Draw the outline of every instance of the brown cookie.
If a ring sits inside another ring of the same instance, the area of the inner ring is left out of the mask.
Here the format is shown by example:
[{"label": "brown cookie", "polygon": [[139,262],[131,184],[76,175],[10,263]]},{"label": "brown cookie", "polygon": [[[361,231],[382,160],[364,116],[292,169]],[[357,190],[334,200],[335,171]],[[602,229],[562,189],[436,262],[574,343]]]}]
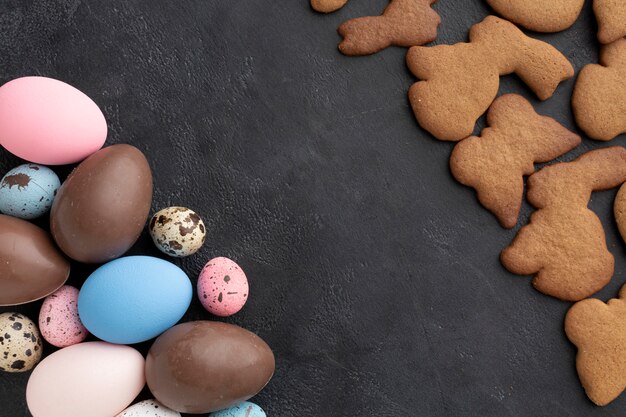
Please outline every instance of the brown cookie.
[{"label": "brown cookie", "polygon": [[614,214],[615,218],[618,228],[623,240],[626,242],[626,185],[622,185],[616,196],[614,203]]},{"label": "brown cookie", "polygon": [[578,349],[576,360],[576,367],[582,385],[591,401],[598,405],[603,406],[608,404],[620,395],[626,387],[626,285],[619,292],[619,298],[609,300],[606,304],[596,299],[587,299],[579,302],[572,306],[565,317],[565,331],[568,338]]},{"label": "brown cookie", "polygon": [[537,290],[563,300],[576,301],[588,297],[602,288],[610,281],[614,271],[614,258],[607,248],[604,230],[598,217],[587,207],[592,191],[606,190],[621,185],[626,179],[626,150],[622,147],[610,147],[588,152],[572,162],[555,164],[542,169],[529,177],[527,197],[530,203],[538,209],[532,215],[529,223],[521,229],[510,246],[501,252],[501,261],[507,270],[518,275],[535,275],[533,284]]},{"label": "brown cookie", "polygon": [[425,44],[434,41],[437,35],[437,28],[441,21],[440,17],[430,6],[438,0],[392,0],[381,16],[355,18],[344,23],[337,29],[343,40],[339,45],[339,50],[346,55],[366,55],[375,53],[392,45],[406,47]]},{"label": "brown cookie", "polygon": [[348,0],[310,0],[311,6],[314,10],[323,13],[330,13],[340,9],[346,4]]},{"label": "brown cookie", "polygon": [[440,140],[457,141],[472,135],[476,120],[484,113],[495,98],[498,90],[500,75],[516,73],[543,101],[551,96],[560,82],[575,75],[573,67],[561,53],[549,44],[527,37],[512,23],[494,16],[489,16],[470,29],[470,42],[430,47],[413,46],[407,54],[407,66],[420,81],[414,84],[409,91],[409,97],[416,119],[421,126]]},{"label": "brown cookie", "polygon": [[605,45],[613,42],[626,36],[626,1],[622,0],[594,0],[593,7],[599,27],[598,36],[598,40]]},{"label": "brown cookie", "polygon": [[512,228],[516,225],[522,201],[524,184],[523,177],[534,173],[534,162],[547,162],[569,151],[579,145],[581,141],[579,136],[571,132],[550,117],[538,115],[528,101],[519,95],[509,94],[500,97],[493,102],[487,114],[488,127],[481,132],[481,136],[472,136],[458,143],[450,156],[450,166],[453,176],[461,183],[476,189],[478,199],[486,208],[494,213],[504,228]]},{"label": "brown cookie", "polygon": [[622,133],[626,133],[626,40],[622,39],[602,48],[600,55],[600,65],[594,64],[586,65],[580,72],[574,90],[572,98],[572,105],[577,124],[589,137],[599,140],[610,140]]},{"label": "brown cookie", "polygon": [[575,22],[579,15],[584,4],[584,0],[487,0],[487,3],[501,16],[527,29],[539,32],[558,32],[567,29]]}]

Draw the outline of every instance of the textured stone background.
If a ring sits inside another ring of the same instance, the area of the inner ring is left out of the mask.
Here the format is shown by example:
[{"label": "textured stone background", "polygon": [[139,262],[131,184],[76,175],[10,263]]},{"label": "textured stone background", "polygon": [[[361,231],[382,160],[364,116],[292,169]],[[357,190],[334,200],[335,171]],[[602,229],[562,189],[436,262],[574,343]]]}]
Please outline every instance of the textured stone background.
[{"label": "textured stone background", "polygon": [[[500,228],[492,215],[479,206],[472,190],[455,183],[446,164],[452,145],[434,140],[416,125],[405,96],[413,79],[404,66],[404,49],[393,48],[368,58],[347,58],[338,53],[336,27],[348,18],[381,12],[385,0],[353,1],[337,14],[322,16],[310,10],[307,0],[59,1],[3,0],[0,4],[0,83],[24,75],[44,75],[67,81],[90,95],[104,111],[109,125],[108,143],[130,143],[142,149],[151,161],[155,179],[154,210],[173,204],[191,206],[204,217],[210,235],[200,254],[179,262],[194,281],[206,260],[219,255],[234,258],[248,274],[252,295],[243,312],[228,320],[255,331],[272,346],[277,357],[277,375],[256,400],[272,417],[377,416],[624,416],[626,395],[604,409],[594,407],[586,398],[574,370],[575,349],[565,338],[561,324],[568,305],[533,291],[529,279],[508,274],[498,262],[499,252],[516,234]],[[576,25],[564,33],[542,36],[569,57],[577,69],[597,59],[596,26],[589,1]],[[468,28],[490,12],[483,0],[442,0],[435,6],[443,20],[437,43],[465,41]],[[614,191],[595,194],[591,204],[605,224],[609,247],[616,257],[616,277],[598,297],[613,298],[625,280],[626,256],[611,213]],[[28,417],[24,396],[28,375],[0,374],[0,417]],[[538,110],[575,129],[569,104],[574,81],[569,79],[545,104],[532,99]],[[501,92],[517,92],[532,98],[529,89],[513,76],[502,79]],[[131,253],[159,255],[145,234]],[[78,287],[93,268],[75,266],[70,282]],[[186,320],[212,318],[195,300]],[[583,145],[563,158],[568,160],[588,149],[607,145],[585,139]],[[2,150],[0,159],[2,173],[20,162]],[[36,320],[40,303],[0,311],[19,310]],[[531,211],[526,205],[521,216],[524,224]],[[623,136],[611,144],[625,144]],[[138,346],[145,353],[150,344]]]}]

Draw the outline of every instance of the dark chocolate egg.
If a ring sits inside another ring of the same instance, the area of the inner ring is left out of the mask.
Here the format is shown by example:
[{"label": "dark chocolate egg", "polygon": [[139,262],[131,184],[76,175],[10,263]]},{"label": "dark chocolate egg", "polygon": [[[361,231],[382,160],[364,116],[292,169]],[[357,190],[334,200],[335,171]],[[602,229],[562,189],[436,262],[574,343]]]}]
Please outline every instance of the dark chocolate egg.
[{"label": "dark chocolate egg", "polygon": [[0,306],[6,306],[22,304],[40,299],[54,292],[64,284],[69,275],[70,267],[69,263],[56,247],[47,232],[27,221],[4,215],[0,215]]},{"label": "dark chocolate egg", "polygon": [[146,377],[148,385],[155,398],[171,409],[181,412],[199,414],[223,409],[246,400],[260,391],[269,381],[274,373],[275,365],[274,355],[268,345],[255,334],[238,326],[220,322],[196,321],[177,325],[162,334],[154,343],[149,351],[146,363]]},{"label": "dark chocolate egg", "polygon": [[150,167],[142,152],[130,145],[114,145],[98,151],[81,163],[68,177],[61,187],[51,209],[50,225],[52,234],[59,247],[70,257],[78,261],[88,263],[102,263],[121,256],[134,244],[144,227],[151,205],[153,185]]}]

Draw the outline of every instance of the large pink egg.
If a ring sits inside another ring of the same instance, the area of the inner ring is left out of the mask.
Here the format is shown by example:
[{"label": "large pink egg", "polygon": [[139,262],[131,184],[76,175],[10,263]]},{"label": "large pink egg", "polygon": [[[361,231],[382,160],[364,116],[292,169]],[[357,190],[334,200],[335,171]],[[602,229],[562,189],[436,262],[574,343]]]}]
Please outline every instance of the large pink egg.
[{"label": "large pink egg", "polygon": [[145,360],[139,352],[128,346],[110,344],[103,342],[87,342],[61,349],[47,357],[34,369],[28,381],[26,392],[27,405],[33,417],[108,417],[115,416],[129,406],[145,385]]},{"label": "large pink egg", "polygon": [[107,135],[107,125],[104,116],[96,104],[85,94],[66,83],[46,77],[31,76],[15,79],[0,87],[0,144],[13,154],[28,161],[46,165],[60,165],[78,162],[95,152],[103,146]]},{"label": "large pink egg", "polygon": [[69,285],[65,285],[49,296],[45,299],[40,310],[39,321],[40,332],[45,340],[57,347],[65,347],[79,343],[85,340],[89,333],[80,320],[78,314],[78,309],[77,305],[79,290]]},{"label": "large pink egg", "polygon": [[222,257],[218,257],[209,261],[200,273],[197,285],[198,296],[205,309],[213,314],[223,317],[229,316],[238,312],[244,305],[248,299],[249,289],[248,282],[245,274],[238,264],[228,258]]}]

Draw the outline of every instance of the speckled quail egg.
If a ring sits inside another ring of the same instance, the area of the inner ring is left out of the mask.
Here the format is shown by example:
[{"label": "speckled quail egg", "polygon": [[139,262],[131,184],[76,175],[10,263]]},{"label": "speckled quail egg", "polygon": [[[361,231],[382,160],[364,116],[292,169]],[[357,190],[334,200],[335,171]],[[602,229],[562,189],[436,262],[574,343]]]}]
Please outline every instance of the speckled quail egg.
[{"label": "speckled quail egg", "polygon": [[211,413],[208,417],[266,417],[266,413],[257,405],[248,401],[244,401],[244,402],[226,409]]},{"label": "speckled quail egg", "polygon": [[0,182],[0,211],[5,214],[24,219],[33,219],[39,217],[47,212],[50,208],[60,186],[60,181],[57,175],[51,169],[41,165],[33,164],[23,164],[11,170],[4,176]]},{"label": "speckled quail egg", "polygon": [[150,400],[146,400],[135,404],[129,407],[115,417],[181,417],[180,413],[169,409],[156,400],[152,399]]},{"label": "speckled quail egg", "polygon": [[39,318],[39,326],[41,334],[46,341],[54,346],[62,348],[79,343],[85,340],[89,333],[79,319],[77,303],[79,293],[78,289],[68,285],[64,285],[55,292],[47,297],[44,301],[41,308]]},{"label": "speckled quail egg", "polygon": [[0,371],[15,373],[28,371],[34,368],[36,364],[40,361],[42,354],[42,341],[38,330],[34,322],[24,315],[17,313],[8,312],[0,314]]},{"label": "speckled quail egg", "polygon": [[191,255],[195,253],[200,249],[204,242],[206,237],[206,230],[203,222],[199,215],[192,210],[184,207],[169,207],[159,211],[152,217],[149,228],[150,234],[156,246],[163,252],[171,256],[178,257],[183,257]]}]

